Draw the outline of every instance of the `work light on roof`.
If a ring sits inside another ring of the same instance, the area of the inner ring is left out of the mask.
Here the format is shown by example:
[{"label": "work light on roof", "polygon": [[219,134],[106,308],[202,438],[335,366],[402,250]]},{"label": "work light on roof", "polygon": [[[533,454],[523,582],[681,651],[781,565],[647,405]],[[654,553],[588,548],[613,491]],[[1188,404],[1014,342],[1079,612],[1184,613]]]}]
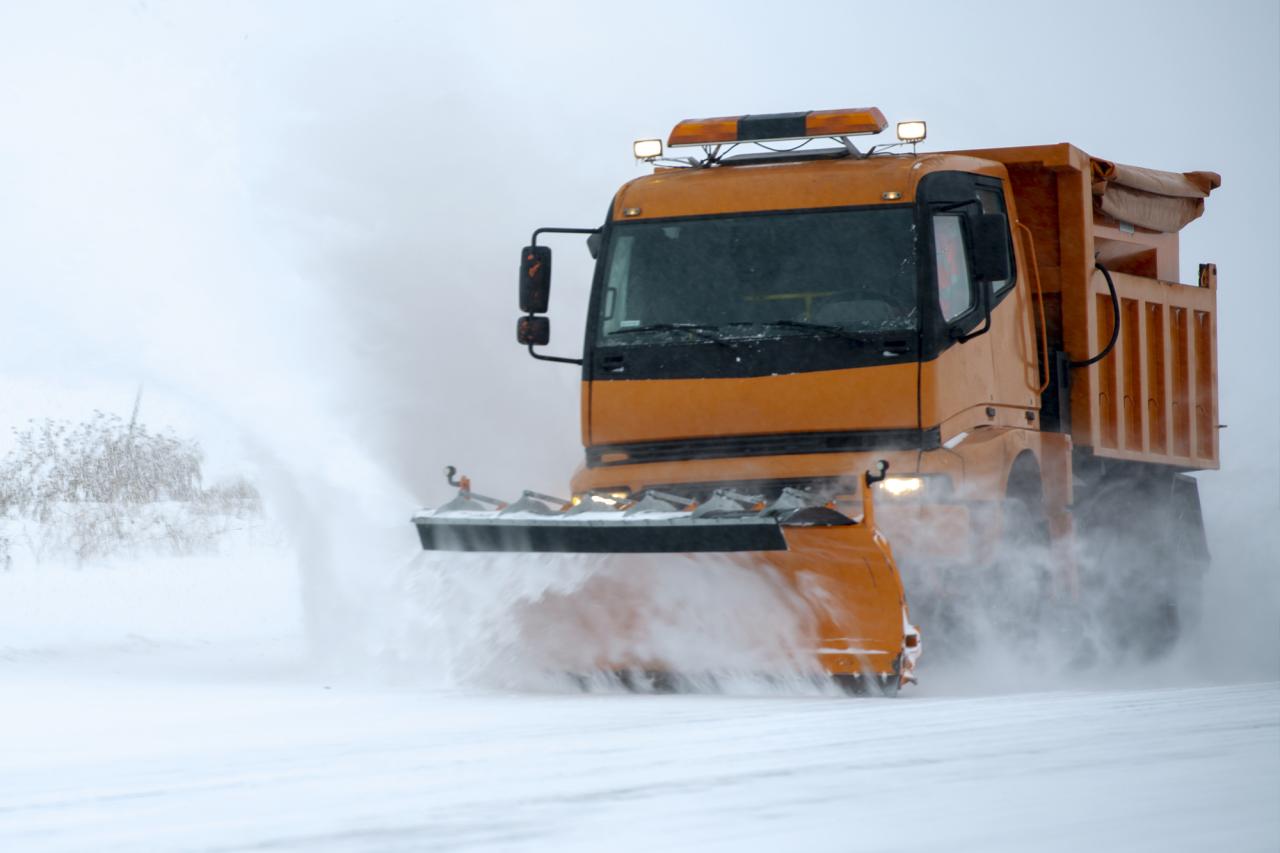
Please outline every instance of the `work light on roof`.
[{"label": "work light on roof", "polygon": [[633,150],[635,158],[639,160],[652,160],[662,156],[663,150],[663,145],[661,139],[640,139],[633,142]]},{"label": "work light on roof", "polygon": [[840,137],[881,133],[887,126],[887,120],[877,107],[739,116],[684,120],[675,126],[667,140],[670,147],[731,143],[775,141],[822,137]]},{"label": "work light on roof", "polygon": [[896,127],[897,137],[901,142],[908,143],[918,143],[923,141],[926,137],[926,122],[918,120],[898,122]]}]

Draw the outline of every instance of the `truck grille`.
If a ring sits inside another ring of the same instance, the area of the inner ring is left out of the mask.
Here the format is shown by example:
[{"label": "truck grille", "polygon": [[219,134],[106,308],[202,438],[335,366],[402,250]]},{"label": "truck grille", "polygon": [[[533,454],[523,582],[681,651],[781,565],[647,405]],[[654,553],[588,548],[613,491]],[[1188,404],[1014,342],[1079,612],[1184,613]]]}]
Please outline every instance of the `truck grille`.
[{"label": "truck grille", "polygon": [[875,450],[931,450],[940,446],[940,430],[936,427],[927,430],[907,429],[797,433],[716,437],[592,446],[586,449],[587,467],[606,467],[616,465],[717,458],[870,451]]}]

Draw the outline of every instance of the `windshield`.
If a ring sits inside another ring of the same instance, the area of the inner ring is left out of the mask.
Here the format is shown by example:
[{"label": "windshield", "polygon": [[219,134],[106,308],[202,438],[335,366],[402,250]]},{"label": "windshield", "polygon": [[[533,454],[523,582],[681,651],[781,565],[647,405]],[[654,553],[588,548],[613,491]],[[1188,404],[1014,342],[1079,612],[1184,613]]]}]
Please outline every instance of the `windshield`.
[{"label": "windshield", "polygon": [[613,228],[599,326],[599,339],[612,345],[636,342],[653,334],[699,330],[698,337],[820,332],[847,334],[909,331],[916,327],[916,285],[913,214],[909,207],[737,216],[657,222],[620,223]]}]

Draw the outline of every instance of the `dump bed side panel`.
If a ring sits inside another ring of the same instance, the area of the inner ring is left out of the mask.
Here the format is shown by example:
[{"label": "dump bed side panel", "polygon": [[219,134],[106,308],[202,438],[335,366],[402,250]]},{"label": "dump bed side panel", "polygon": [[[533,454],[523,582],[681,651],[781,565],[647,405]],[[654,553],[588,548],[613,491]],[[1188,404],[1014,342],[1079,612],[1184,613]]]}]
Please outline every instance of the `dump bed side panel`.
[{"label": "dump bed side panel", "polygon": [[1070,369],[1070,431],[1074,446],[1088,448],[1098,456],[1196,469],[1219,467],[1217,424],[1216,269],[1204,264],[1197,284],[1179,284],[1178,235],[1129,226],[1095,210],[1088,155],[1068,144],[964,152],[1004,163],[1009,171],[1018,220],[1029,230],[1043,292],[1049,351],[1062,350],[1073,360],[1082,361],[1102,351],[1111,335],[1113,311],[1105,277],[1093,267],[1095,257],[1111,271],[1120,300],[1120,336],[1112,352],[1092,366]]},{"label": "dump bed side panel", "polygon": [[[1095,455],[1198,469],[1218,467],[1216,353],[1216,293],[1212,285],[1215,276],[1210,265],[1203,276],[1207,286],[1191,286],[1121,273],[1111,273],[1120,299],[1120,334],[1113,352],[1096,364],[1074,371],[1073,408],[1081,402],[1087,406]],[[1095,273],[1088,287],[1088,326],[1094,352],[1100,351],[1111,337],[1113,313],[1111,296],[1101,273]],[[1085,392],[1091,398],[1080,401]]]}]

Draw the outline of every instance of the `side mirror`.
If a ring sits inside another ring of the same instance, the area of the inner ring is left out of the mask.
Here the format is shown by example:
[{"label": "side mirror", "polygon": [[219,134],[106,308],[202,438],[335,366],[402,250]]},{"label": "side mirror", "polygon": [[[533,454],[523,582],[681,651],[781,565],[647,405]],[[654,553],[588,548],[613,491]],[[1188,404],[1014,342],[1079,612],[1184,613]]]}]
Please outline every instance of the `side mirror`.
[{"label": "side mirror", "polygon": [[586,244],[590,255],[592,259],[598,259],[599,253],[603,240],[603,236],[601,231],[595,231],[587,237]]},{"label": "side mirror", "polygon": [[548,310],[551,267],[551,251],[549,247],[539,246],[529,246],[522,249],[519,279],[519,302],[520,310],[528,314],[544,313]]},{"label": "side mirror", "polygon": [[517,342],[523,345],[536,346],[546,345],[549,341],[550,329],[549,318],[542,316],[524,316],[517,319]]},{"label": "side mirror", "polygon": [[976,279],[984,284],[1008,279],[1010,275],[1008,228],[1006,217],[999,213],[985,213],[972,219],[973,272]]}]

